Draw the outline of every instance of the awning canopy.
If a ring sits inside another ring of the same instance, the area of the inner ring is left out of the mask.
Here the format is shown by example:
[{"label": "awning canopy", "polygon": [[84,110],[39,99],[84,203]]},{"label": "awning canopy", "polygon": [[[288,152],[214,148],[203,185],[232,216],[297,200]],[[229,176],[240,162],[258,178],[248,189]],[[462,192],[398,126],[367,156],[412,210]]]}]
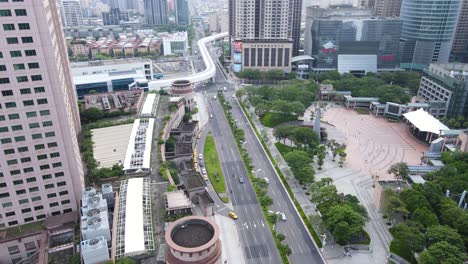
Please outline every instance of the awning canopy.
[{"label": "awning canopy", "polygon": [[422,132],[428,132],[440,135],[441,131],[444,130],[449,130],[449,128],[443,124],[437,119],[422,109],[418,109],[418,110],[411,112],[409,112],[402,115],[417,128]]}]

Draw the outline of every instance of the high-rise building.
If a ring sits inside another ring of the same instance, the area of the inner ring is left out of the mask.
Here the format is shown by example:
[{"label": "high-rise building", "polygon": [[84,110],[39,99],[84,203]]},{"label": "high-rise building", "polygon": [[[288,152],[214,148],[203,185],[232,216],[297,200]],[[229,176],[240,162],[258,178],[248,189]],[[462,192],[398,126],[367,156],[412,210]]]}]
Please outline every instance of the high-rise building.
[{"label": "high-rise building", "polygon": [[402,22],[398,19],[390,18],[374,18],[371,9],[356,8],[339,6],[337,7],[325,9],[314,7],[308,7],[307,12],[305,36],[305,54],[314,57],[313,66],[314,71],[320,71],[337,70],[341,72],[347,72],[360,73],[373,72],[381,70],[394,70],[399,68],[399,44],[401,33]]},{"label": "high-rise building", "polygon": [[68,26],[79,26],[83,25],[83,20],[81,8],[80,3],[78,0],[61,0],[61,12],[63,25],[67,27]]},{"label": "high-rise building", "polygon": [[462,4],[457,27],[454,38],[452,49],[452,60],[459,62],[468,63],[468,2],[464,1]]},{"label": "high-rise building", "polygon": [[43,1],[25,0],[20,2],[6,1],[0,2],[0,19],[3,25],[0,31],[0,116],[0,205],[0,229],[41,220],[48,216],[60,214],[77,210],[84,183],[83,170],[77,137],[81,129],[77,103],[71,76],[66,44],[61,23],[58,1],[54,0]]},{"label": "high-rise building", "polygon": [[104,12],[102,13],[103,23],[105,25],[119,25],[121,21],[129,21],[129,16],[127,11],[122,11],[118,8],[113,8],[108,12]]},{"label": "high-rise building", "polygon": [[399,17],[400,15],[400,10],[402,1],[400,0],[375,0],[374,4],[375,16],[380,17]]},{"label": "high-rise building", "polygon": [[146,24],[153,25],[164,25],[168,24],[168,17],[167,0],[144,0],[144,12]]},{"label": "high-rise building", "polygon": [[175,7],[176,19],[176,23],[179,25],[188,25],[189,23],[189,13],[188,0],[175,0],[176,4]]},{"label": "high-rise building", "polygon": [[420,70],[432,63],[443,63],[448,62],[452,45],[460,8],[460,0],[448,0],[442,3],[438,0],[403,0],[400,14],[400,18],[403,22],[402,35],[401,67],[407,69],[415,69]]},{"label": "high-rise building", "polygon": [[239,71],[242,68],[252,68],[264,70],[279,69],[290,71],[291,57],[299,54],[300,36],[300,29],[302,0],[286,0],[282,1],[270,0],[229,0],[229,22],[230,38],[236,40],[237,48],[241,42],[242,49],[241,52],[233,52],[232,56],[236,61],[233,66],[235,71]]}]

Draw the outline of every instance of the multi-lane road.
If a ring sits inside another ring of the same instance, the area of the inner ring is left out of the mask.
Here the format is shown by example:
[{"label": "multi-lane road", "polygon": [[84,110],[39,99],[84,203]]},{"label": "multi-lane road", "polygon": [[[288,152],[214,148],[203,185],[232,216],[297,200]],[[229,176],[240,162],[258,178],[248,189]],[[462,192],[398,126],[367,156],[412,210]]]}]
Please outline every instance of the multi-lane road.
[{"label": "multi-lane road", "polygon": [[[212,115],[205,130],[211,131],[214,136],[229,194],[234,210],[238,214],[239,218],[236,222],[245,257],[247,263],[281,263],[280,257],[267,223],[257,199],[233,137],[231,130],[218,101],[214,97],[218,89],[223,91],[226,86],[225,98],[233,105],[232,114],[238,125],[245,131],[245,142],[244,146],[252,159],[255,169],[255,175],[259,177],[267,177],[269,181],[269,195],[273,198],[274,204],[268,208],[275,212],[285,213],[286,221],[277,221],[276,230],[286,236],[284,243],[288,244],[292,250],[292,254],[288,257],[291,263],[324,263],[317,249],[288,195],[269,160],[262,148],[236,100],[232,96],[235,91],[235,85],[228,81],[218,68],[213,85],[205,86],[201,92],[208,110],[207,115]],[[240,183],[238,178],[242,175],[245,183]]]}]

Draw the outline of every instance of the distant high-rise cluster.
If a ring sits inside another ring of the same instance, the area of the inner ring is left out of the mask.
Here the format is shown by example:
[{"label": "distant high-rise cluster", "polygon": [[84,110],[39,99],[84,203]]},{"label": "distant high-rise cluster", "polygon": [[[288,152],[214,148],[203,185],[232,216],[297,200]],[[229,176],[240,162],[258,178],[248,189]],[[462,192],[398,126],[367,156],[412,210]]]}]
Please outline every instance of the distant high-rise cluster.
[{"label": "distant high-rise cluster", "polygon": [[46,1],[27,0],[20,2],[0,1],[0,15],[3,26],[0,30],[0,89],[0,203],[0,228],[10,227],[42,220],[49,216],[59,215],[77,210],[84,182],[83,170],[77,137],[81,129],[76,96],[72,82],[66,44],[60,19],[58,1],[52,0]]},{"label": "distant high-rise cluster", "polygon": [[[146,24],[153,25],[167,25],[169,22],[169,14],[168,16],[169,9],[167,0],[144,0],[144,8],[145,20]],[[189,13],[188,0],[175,0],[175,17],[177,25],[189,25]]]},{"label": "distant high-rise cluster", "polygon": [[236,46],[232,55],[235,60],[233,66],[235,71],[239,71],[242,68],[251,68],[267,70],[270,69],[281,69],[290,71],[291,57],[299,54],[301,12],[302,4],[302,0],[287,0],[283,1],[269,0],[229,0],[229,34],[231,39],[236,41],[232,44]]}]

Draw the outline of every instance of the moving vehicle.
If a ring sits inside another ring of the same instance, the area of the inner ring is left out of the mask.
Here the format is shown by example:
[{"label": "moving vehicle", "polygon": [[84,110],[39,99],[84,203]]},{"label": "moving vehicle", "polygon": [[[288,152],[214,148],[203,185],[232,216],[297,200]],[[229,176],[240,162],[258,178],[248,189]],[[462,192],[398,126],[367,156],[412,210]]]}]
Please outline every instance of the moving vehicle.
[{"label": "moving vehicle", "polygon": [[269,179],[266,177],[263,178],[268,185],[269,183]]},{"label": "moving vehicle", "polygon": [[207,173],[205,168],[202,168],[201,171],[203,175],[206,175]]},{"label": "moving vehicle", "polygon": [[198,157],[201,161],[203,159],[203,155],[200,153]]},{"label": "moving vehicle", "polygon": [[200,132],[197,136],[197,139],[200,139],[201,138],[201,134]]},{"label": "moving vehicle", "polygon": [[241,174],[239,177],[239,181],[240,183],[244,183],[244,178]]},{"label": "moving vehicle", "polygon": [[283,221],[286,221],[286,217],[285,214],[278,211],[277,213],[276,211],[276,215]]},{"label": "moving vehicle", "polygon": [[238,217],[232,210],[230,213],[229,211],[229,216],[234,219],[238,219]]}]

